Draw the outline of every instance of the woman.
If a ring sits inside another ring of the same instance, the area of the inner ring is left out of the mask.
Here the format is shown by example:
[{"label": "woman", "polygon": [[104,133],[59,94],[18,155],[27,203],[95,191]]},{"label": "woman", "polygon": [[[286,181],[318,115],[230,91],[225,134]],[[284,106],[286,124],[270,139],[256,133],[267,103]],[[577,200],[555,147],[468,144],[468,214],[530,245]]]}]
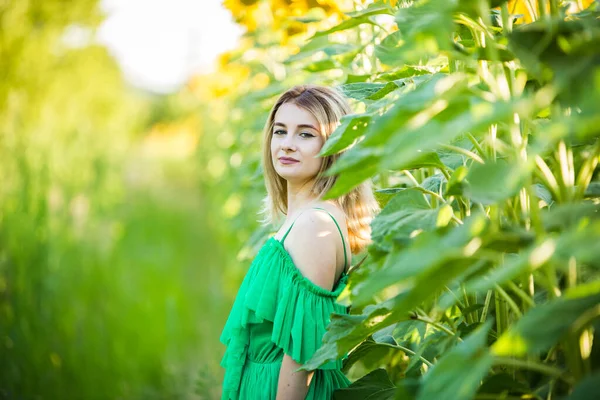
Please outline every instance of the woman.
[{"label": "woman", "polygon": [[336,176],[323,176],[340,154],[323,157],[317,156],[326,140],[339,124],[341,117],[352,111],[343,96],[334,89],[311,85],[293,87],[280,97],[270,112],[264,131],[263,167],[267,191],[263,212],[265,216],[264,223],[276,224],[285,216],[281,228],[259,251],[242,283],[221,337],[227,348],[221,364],[226,370],[223,385],[222,399],[260,400],[331,399],[334,390],[348,386],[350,382],[341,371],[341,360],[328,363],[313,371],[295,371],[308,360],[320,346],[332,313],[345,314],[347,309],[335,301],[347,283],[351,254],[363,251],[370,238],[369,224],[378,207],[368,182],[335,200],[323,201],[323,197],[336,181]]}]

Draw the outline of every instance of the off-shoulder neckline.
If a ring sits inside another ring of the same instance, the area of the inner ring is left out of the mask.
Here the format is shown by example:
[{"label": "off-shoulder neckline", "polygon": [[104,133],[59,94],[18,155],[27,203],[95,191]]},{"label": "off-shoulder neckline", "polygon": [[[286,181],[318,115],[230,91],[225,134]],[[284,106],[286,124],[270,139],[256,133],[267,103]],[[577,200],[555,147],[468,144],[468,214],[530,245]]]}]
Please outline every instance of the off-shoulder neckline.
[{"label": "off-shoulder neckline", "polygon": [[291,269],[293,274],[297,276],[301,280],[314,292],[318,294],[325,295],[331,297],[337,297],[341,292],[343,290],[348,278],[346,271],[342,271],[342,273],[335,286],[333,290],[328,290],[321,287],[316,284],[309,279],[304,276],[294,263],[289,252],[285,248],[281,242],[273,236],[268,239],[268,241],[276,242],[276,246],[281,252],[285,258],[290,264]]}]

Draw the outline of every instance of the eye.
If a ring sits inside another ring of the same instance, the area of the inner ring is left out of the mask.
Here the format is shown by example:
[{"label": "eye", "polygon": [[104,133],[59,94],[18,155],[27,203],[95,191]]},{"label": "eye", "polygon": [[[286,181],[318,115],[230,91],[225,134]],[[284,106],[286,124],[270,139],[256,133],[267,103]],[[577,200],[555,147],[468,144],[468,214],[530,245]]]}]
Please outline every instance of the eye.
[{"label": "eye", "polygon": [[312,134],[307,132],[303,132],[299,135],[302,137],[307,138],[314,137],[316,136]]},{"label": "eye", "polygon": [[278,135],[285,134],[285,131],[283,130],[275,130],[273,133],[273,135]]}]

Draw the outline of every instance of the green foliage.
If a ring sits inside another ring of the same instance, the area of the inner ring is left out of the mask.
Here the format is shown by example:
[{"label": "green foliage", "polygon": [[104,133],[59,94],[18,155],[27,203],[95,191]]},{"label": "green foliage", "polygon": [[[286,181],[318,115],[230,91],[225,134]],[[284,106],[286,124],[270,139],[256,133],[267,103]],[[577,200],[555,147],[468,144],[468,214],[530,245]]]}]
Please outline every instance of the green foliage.
[{"label": "green foliage", "polygon": [[[487,337],[491,322],[479,327],[464,340],[442,356],[439,360],[423,378],[423,388],[419,393],[417,400],[423,400],[432,398],[447,399],[469,399],[473,398],[482,380],[487,374],[493,360],[487,348]],[[461,364],[468,365],[468,368],[456,368]]]},{"label": "green foliage", "polygon": [[[600,29],[597,6],[568,17],[557,1],[540,2],[538,21],[515,27],[506,2],[494,2],[495,10],[485,1],[422,0],[393,6],[380,1],[350,13],[341,24],[317,33],[297,54],[278,62],[286,66],[285,86],[308,81],[336,85],[352,100],[357,113],[345,117],[320,154],[343,153],[328,173],[339,176],[328,197],[340,196],[367,179],[374,180],[383,209],[372,224],[372,243],[367,261],[350,276],[352,315],[334,315],[320,351],[303,367],[310,369],[348,353],[345,369],[356,383],[336,394],[336,398],[494,399],[513,398],[590,398],[600,363],[596,333],[599,293],[600,228],[598,224],[600,132],[597,106],[600,102]],[[251,120],[263,121],[272,97],[264,97],[266,102],[243,111]],[[311,64],[312,74],[297,74]],[[274,97],[283,86],[272,85]],[[243,93],[231,103],[242,104]],[[346,58],[326,58],[344,53]]]},{"label": "green foliage", "polygon": [[384,369],[377,369],[358,380],[349,388],[339,390],[334,395],[335,400],[350,399],[354,400],[375,398],[388,400],[392,400],[396,398],[397,389],[395,385],[391,382]]}]

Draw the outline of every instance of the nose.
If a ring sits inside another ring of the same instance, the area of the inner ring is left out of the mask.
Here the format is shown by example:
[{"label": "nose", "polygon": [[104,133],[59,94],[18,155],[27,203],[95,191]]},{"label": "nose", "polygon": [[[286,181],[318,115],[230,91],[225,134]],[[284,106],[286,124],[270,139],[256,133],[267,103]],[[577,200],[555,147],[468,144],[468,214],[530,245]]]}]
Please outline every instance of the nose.
[{"label": "nose", "polygon": [[294,135],[290,134],[286,134],[288,135],[285,135],[282,141],[282,148],[285,150],[289,151],[293,151],[295,150]]}]

